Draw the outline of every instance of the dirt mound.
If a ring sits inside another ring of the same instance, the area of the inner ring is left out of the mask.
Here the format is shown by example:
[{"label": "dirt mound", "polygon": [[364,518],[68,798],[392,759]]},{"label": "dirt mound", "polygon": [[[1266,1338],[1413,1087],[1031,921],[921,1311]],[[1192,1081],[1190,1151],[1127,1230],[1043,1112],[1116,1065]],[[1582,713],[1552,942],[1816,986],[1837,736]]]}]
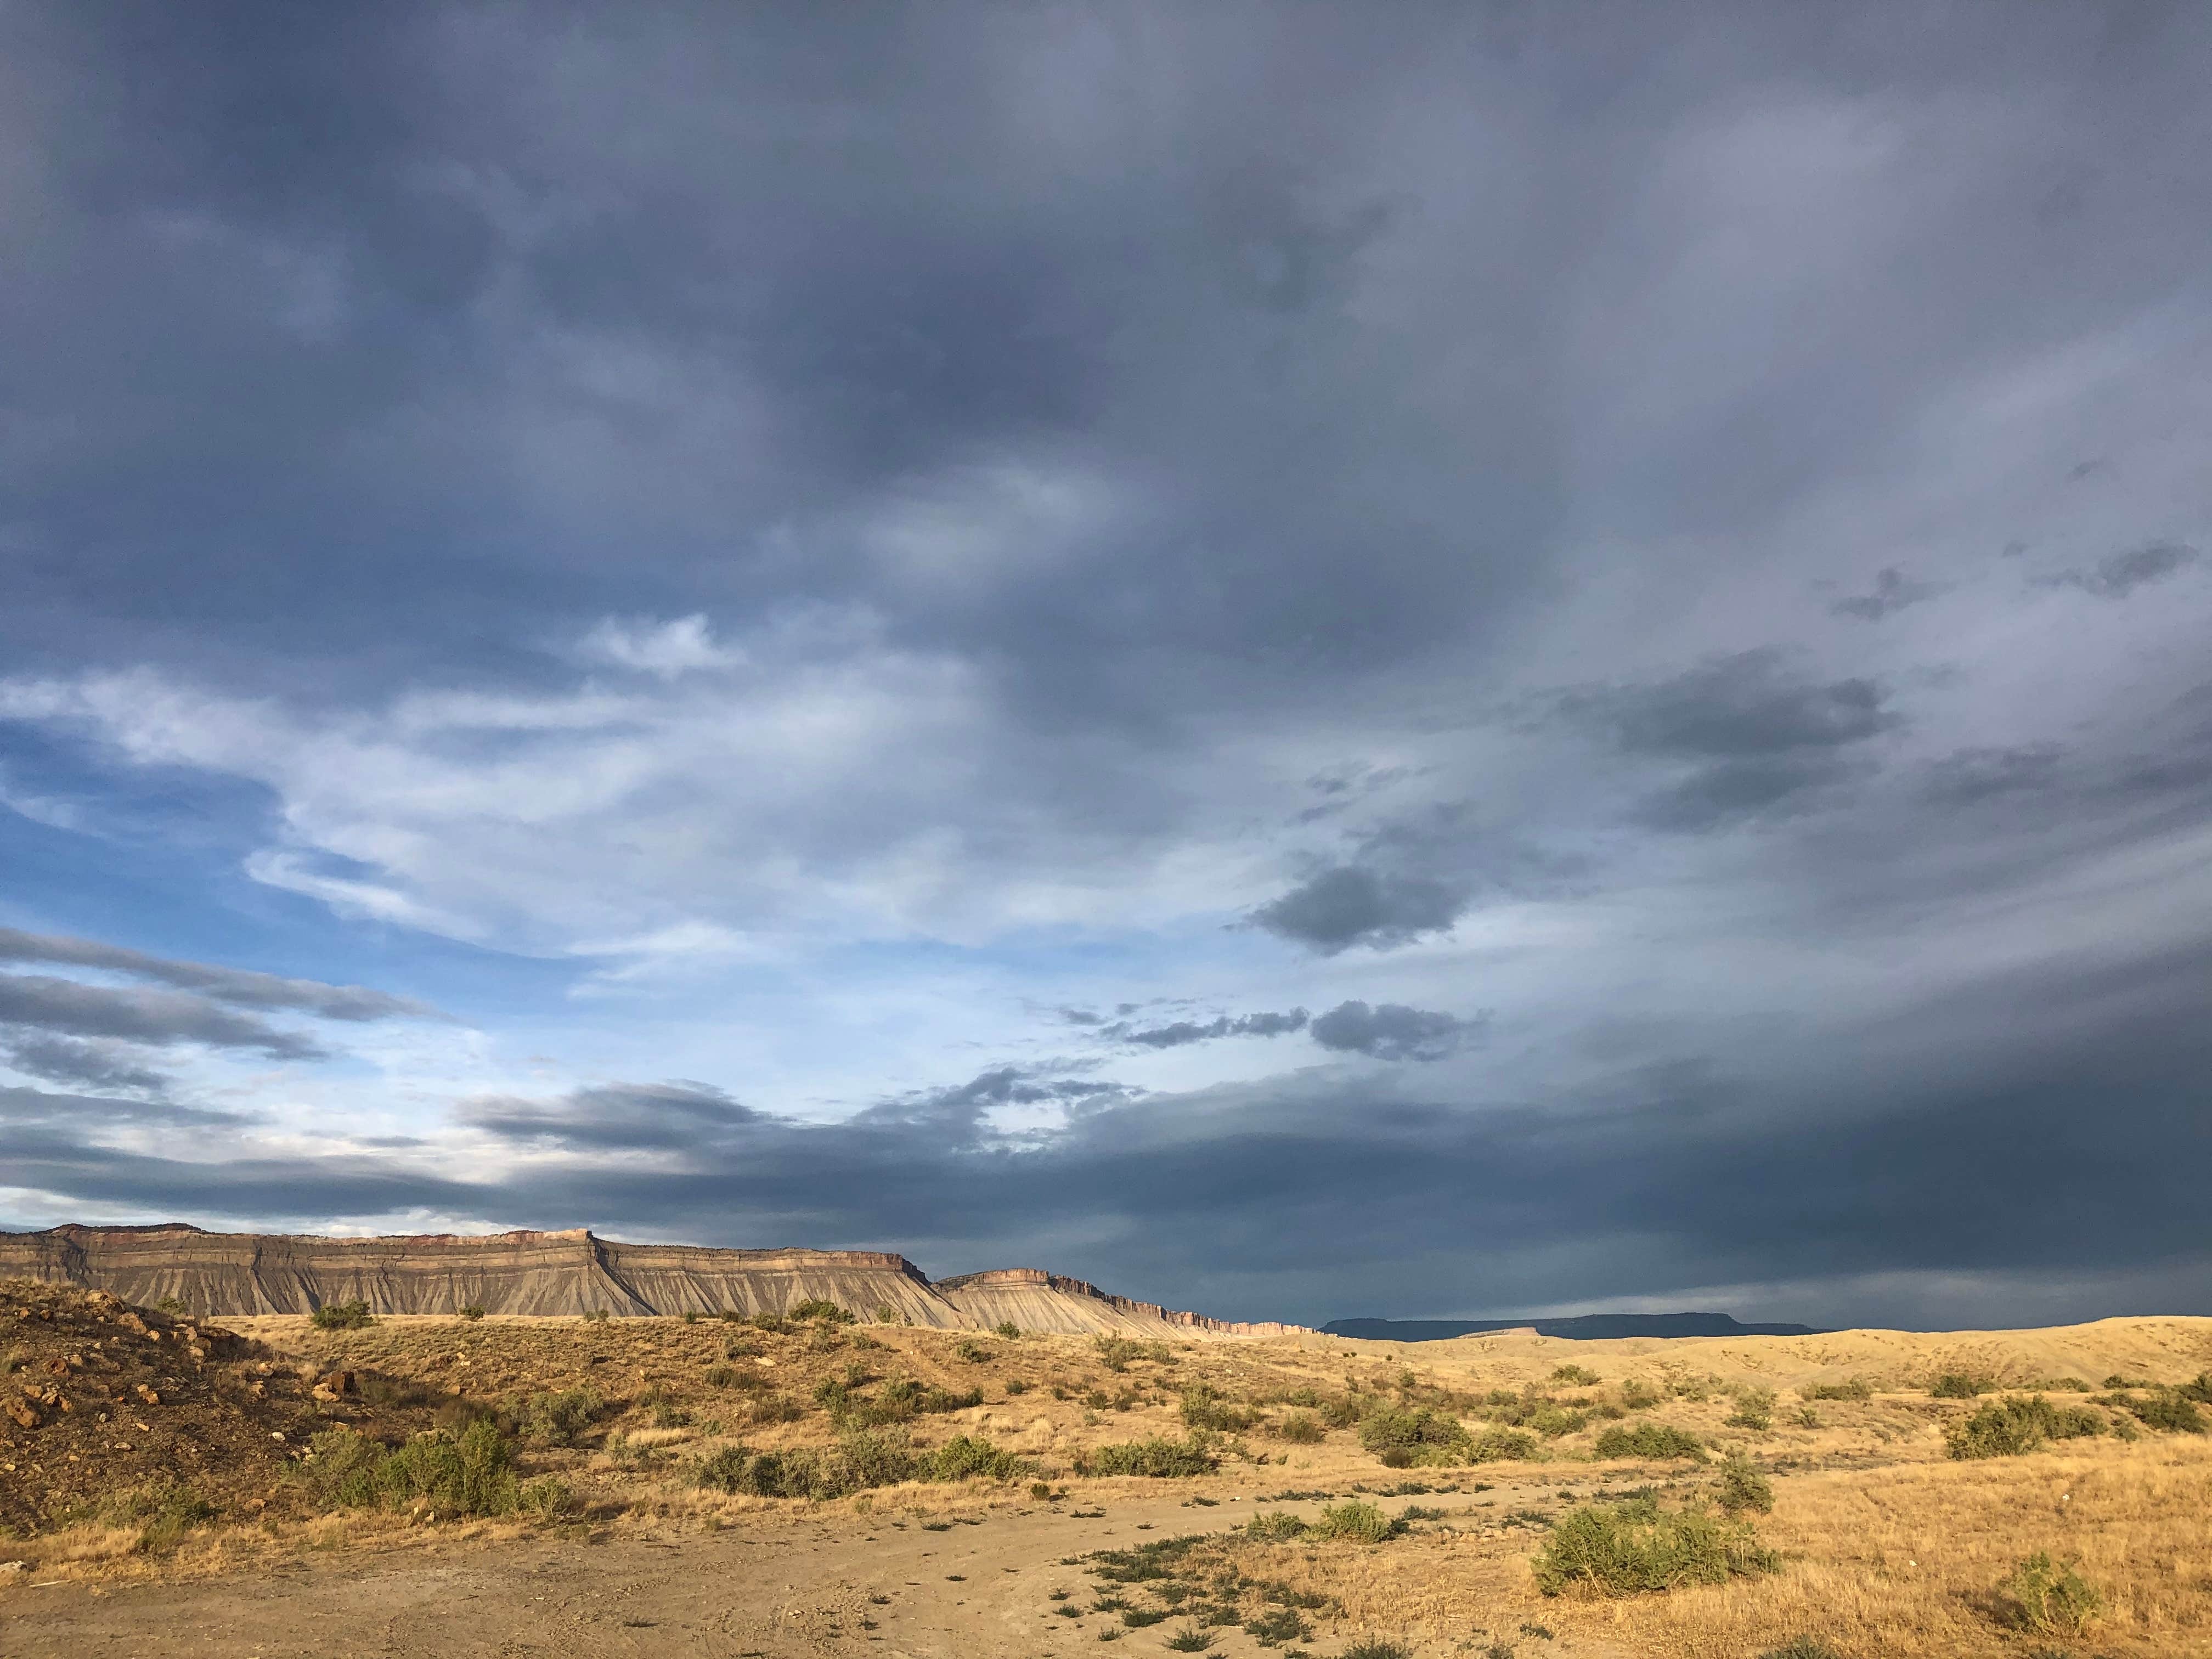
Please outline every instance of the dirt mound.
[{"label": "dirt mound", "polygon": [[240,1519],[287,1503],[283,1473],[318,1430],[342,1419],[396,1435],[428,1422],[427,1411],[378,1411],[359,1397],[357,1380],[342,1374],[323,1386],[257,1344],[219,1327],[127,1304],[112,1295],[16,1280],[0,1286],[0,1530],[27,1535],[78,1521],[135,1522],[154,1518],[163,1509],[197,1516],[212,1510]]},{"label": "dirt mound", "polygon": [[724,1249],[619,1243],[582,1230],[354,1238],[209,1233],[184,1224],[137,1227],[62,1226],[35,1233],[0,1233],[0,1274],[104,1290],[137,1304],[174,1303],[217,1318],[305,1313],[331,1304],[362,1300],[380,1315],[455,1315],[472,1307],[490,1314],[547,1316],[782,1313],[808,1303],[830,1302],[867,1322],[936,1328],[984,1330],[1009,1321],[1024,1328],[1076,1334],[1116,1333],[1149,1337],[1280,1334],[1299,1328],[1279,1324],[1242,1325],[1108,1295],[1083,1281],[1025,1268],[970,1274],[935,1284],[900,1255],[870,1251]]}]

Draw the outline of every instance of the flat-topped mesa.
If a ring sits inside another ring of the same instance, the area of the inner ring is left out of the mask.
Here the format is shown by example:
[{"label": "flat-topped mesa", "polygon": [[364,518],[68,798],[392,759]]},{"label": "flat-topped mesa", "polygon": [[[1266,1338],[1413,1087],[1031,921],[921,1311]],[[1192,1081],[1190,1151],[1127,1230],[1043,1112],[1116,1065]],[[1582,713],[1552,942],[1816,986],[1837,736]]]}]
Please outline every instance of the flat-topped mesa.
[{"label": "flat-topped mesa", "polygon": [[1160,1325],[1210,1335],[1278,1335],[1305,1333],[1307,1328],[1279,1322],[1224,1321],[1106,1293],[1088,1282],[1033,1268],[1006,1268],[955,1276],[934,1282],[936,1291],[985,1328],[1008,1322],[1023,1329],[1070,1334],[1126,1331],[1133,1334],[1158,1335]]},{"label": "flat-topped mesa", "polygon": [[1109,1295],[1082,1281],[1024,1268],[965,1275],[934,1285],[901,1254],[793,1248],[742,1249],[605,1240],[587,1230],[355,1237],[210,1233],[185,1224],[105,1227],[66,1224],[40,1232],[0,1233],[0,1274],[102,1290],[148,1307],[173,1298],[200,1315],[307,1314],[330,1304],[362,1300],[378,1314],[453,1315],[472,1306],[494,1314],[545,1316],[781,1313],[805,1302],[831,1302],[863,1319],[939,1328],[988,1328],[1010,1321],[1024,1330],[1066,1334],[1258,1335],[1297,1331],[1301,1327],[1221,1322]]}]

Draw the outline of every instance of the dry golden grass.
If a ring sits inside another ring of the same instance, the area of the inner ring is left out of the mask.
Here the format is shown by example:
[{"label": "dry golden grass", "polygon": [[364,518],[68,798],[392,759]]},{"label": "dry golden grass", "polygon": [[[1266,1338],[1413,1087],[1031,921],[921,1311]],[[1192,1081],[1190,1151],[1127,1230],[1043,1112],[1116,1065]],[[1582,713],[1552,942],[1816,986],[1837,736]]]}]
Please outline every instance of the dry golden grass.
[{"label": "dry golden grass", "polygon": [[1457,1527],[1362,1550],[1317,1550],[1287,1545],[1247,1552],[1246,1571],[1333,1596],[1343,1607],[1347,1629],[1408,1638],[1442,1651],[1479,1633],[1511,1637],[1524,1621],[1603,1641],[1626,1655],[1678,1659],[1745,1659],[1802,1636],[1823,1641],[1849,1659],[2020,1654],[2024,1642],[1996,1587],[2022,1558],[2039,1550],[2071,1563],[2105,1595],[2106,1612],[2082,1642],[2082,1652],[2165,1659],[2212,1651],[2212,1443],[2174,1437],[2022,1457],[1818,1472],[1777,1481],[1777,1507],[1759,1533],[1785,1559],[1778,1576],[1618,1600],[1541,1596],[1528,1569],[1540,1532]]}]

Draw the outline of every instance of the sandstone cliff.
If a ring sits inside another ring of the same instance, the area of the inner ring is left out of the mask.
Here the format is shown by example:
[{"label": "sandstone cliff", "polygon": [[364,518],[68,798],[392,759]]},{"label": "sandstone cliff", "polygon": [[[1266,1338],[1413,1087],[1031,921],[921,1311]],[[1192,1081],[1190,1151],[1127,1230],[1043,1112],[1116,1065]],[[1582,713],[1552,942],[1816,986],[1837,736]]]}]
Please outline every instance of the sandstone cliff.
[{"label": "sandstone cliff", "polygon": [[199,1315],[304,1314],[327,1304],[363,1300],[377,1313],[453,1315],[471,1305],[497,1314],[551,1316],[781,1312],[804,1300],[831,1301],[862,1317],[944,1328],[988,1328],[1009,1321],[1025,1330],[1141,1336],[1276,1334],[1299,1328],[1224,1322],[1105,1294],[1085,1282],[1030,1269],[1000,1270],[933,1282],[899,1254],[792,1249],[750,1250],[618,1243],[582,1230],[356,1238],[210,1233],[183,1224],[124,1227],[61,1226],[39,1232],[0,1233],[0,1279],[17,1277],[106,1291],[144,1307],[172,1297]]}]

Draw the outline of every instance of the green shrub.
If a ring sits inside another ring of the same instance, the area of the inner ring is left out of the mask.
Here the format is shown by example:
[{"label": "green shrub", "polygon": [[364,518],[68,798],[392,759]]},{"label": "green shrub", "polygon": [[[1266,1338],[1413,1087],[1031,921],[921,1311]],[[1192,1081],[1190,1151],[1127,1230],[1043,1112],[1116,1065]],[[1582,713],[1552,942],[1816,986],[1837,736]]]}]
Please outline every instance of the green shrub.
[{"label": "green shrub", "polygon": [[955,1352],[957,1358],[967,1364],[990,1364],[996,1357],[994,1352],[987,1345],[972,1339],[965,1339],[956,1344]]},{"label": "green shrub", "polygon": [[1320,1420],[1306,1412],[1295,1411],[1287,1414],[1276,1425],[1274,1431],[1278,1437],[1294,1444],[1315,1444],[1323,1441],[1325,1431]]},{"label": "green shrub", "polygon": [[2161,1392],[2140,1401],[2130,1400],[2126,1402],[2128,1411],[2148,1427],[2166,1431],[2202,1435],[2207,1431],[2205,1423],[2196,1405],[2178,1392]]},{"label": "green shrub", "polygon": [[1626,1411],[1640,1411],[1650,1409],[1660,1403],[1661,1396],[1643,1382],[1632,1380],[1622,1384],[1620,1392],[1620,1403]]},{"label": "green shrub", "polygon": [[1003,1339],[1009,1340],[1018,1340],[1022,1334],[1021,1328],[1010,1319],[1000,1322],[994,1328],[995,1334]]},{"label": "green shrub", "polygon": [[835,1302],[819,1298],[805,1298],[793,1304],[787,1310],[786,1316],[790,1320],[799,1322],[817,1321],[837,1324],[848,1324],[855,1322],[855,1316]]},{"label": "green shrub", "polygon": [[1264,1610],[1246,1619],[1243,1628],[1263,1648],[1278,1647],[1287,1642],[1310,1639],[1313,1633],[1311,1626],[1295,1611],[1288,1607],[1274,1607]]},{"label": "green shrub", "polygon": [[175,1316],[185,1315],[188,1310],[187,1305],[182,1299],[172,1295],[165,1295],[155,1301],[153,1305],[157,1310]]},{"label": "green shrub", "polygon": [[1807,1385],[1800,1389],[1801,1396],[1807,1401],[1838,1401],[1864,1403],[1871,1399],[1874,1392],[1871,1383],[1862,1376],[1854,1376],[1841,1382]]},{"label": "green shrub", "polygon": [[1272,1542],[1285,1541],[1304,1536],[1308,1529],[1305,1522],[1287,1510],[1255,1512],[1242,1528],[1247,1535],[1258,1540]]},{"label": "green shrub", "polygon": [[1723,1512],[1733,1517],[1750,1511],[1770,1513],[1774,1503],[1771,1486],[1748,1457],[1741,1452],[1733,1452],[1724,1459],[1717,1473],[1716,1501]]},{"label": "green shrub", "polygon": [[137,1525],[140,1530],[135,1548],[143,1553],[161,1553],[174,1547],[188,1532],[214,1518],[218,1511],[193,1489],[167,1476],[107,1498],[94,1510],[97,1519],[117,1528]]},{"label": "green shrub", "polygon": [[1198,1435],[1181,1442],[1162,1437],[1101,1446],[1075,1458],[1078,1472],[1086,1475],[1130,1475],[1158,1478],[1193,1477],[1213,1473],[1221,1461]]},{"label": "green shrub", "polygon": [[586,1311],[581,1316],[585,1322],[594,1323],[606,1323],[611,1317],[611,1311],[602,1307]]},{"label": "green shrub", "polygon": [[2148,1378],[2130,1378],[2122,1374],[2113,1373],[2104,1379],[2103,1386],[2108,1389],[2149,1389],[2156,1385]]},{"label": "green shrub", "polygon": [[1693,1510],[1662,1510],[1653,1498],[1579,1508],[1559,1520],[1532,1565],[1539,1588],[1549,1596],[1583,1583],[1607,1595],[1618,1596],[1726,1582],[1730,1577],[1779,1571],[1778,1557],[1759,1547],[1749,1523],[1723,1522]]},{"label": "green shrub", "polygon": [[1602,1380],[1597,1374],[1573,1363],[1568,1363],[1557,1367],[1551,1375],[1551,1382],[1573,1386],[1595,1386]]},{"label": "green shrub", "polygon": [[1960,1372],[1947,1372],[1940,1375],[1929,1384],[1929,1392],[1931,1397],[1943,1399],[1970,1399],[1978,1397],[1989,1390],[1990,1385],[1986,1380],[1973,1375]]},{"label": "green shrub", "polygon": [[1165,1644],[1169,1650],[1178,1652],[1203,1652],[1212,1647],[1218,1637],[1218,1632],[1188,1626],[1169,1638]]},{"label": "green shrub", "polygon": [[573,1491],[564,1480],[554,1476],[544,1476],[525,1483],[519,1488],[516,1505],[521,1511],[550,1519],[556,1519],[575,1514],[580,1507]]},{"label": "green shrub", "polygon": [[962,1435],[947,1443],[930,1457],[926,1478],[940,1481],[951,1481],[975,1478],[1007,1481],[1029,1472],[1028,1462],[984,1437]]},{"label": "green shrub", "polygon": [[1613,1425],[1600,1432],[1592,1449],[1599,1458],[1689,1459],[1701,1463],[1709,1460],[1705,1444],[1693,1433],[1661,1422],[1644,1421],[1633,1425]]},{"label": "green shrub", "polygon": [[1523,1426],[1550,1439],[1579,1431],[1589,1425],[1589,1413],[1577,1410],[1571,1410],[1547,1402],[1523,1419]]},{"label": "green shrub", "polygon": [[1770,1650],[1759,1656],[1759,1659],[1844,1659],[1839,1651],[1826,1644],[1811,1637],[1800,1636],[1780,1647]]},{"label": "green shrub", "polygon": [[1340,1659],[1415,1659],[1413,1650],[1401,1644],[1381,1639],[1371,1638],[1362,1641],[1343,1650]]},{"label": "green shrub", "polygon": [[1356,1500],[1325,1507],[1317,1520],[1307,1525],[1306,1536],[1316,1540],[1337,1540],[1373,1544],[1386,1541],[1407,1530],[1404,1522],[1389,1516],[1372,1504]]},{"label": "green shrub", "polygon": [[1180,1413],[1187,1429],[1218,1431],[1238,1431],[1249,1428],[1255,1420],[1254,1413],[1231,1403],[1209,1385],[1200,1382],[1182,1391]]},{"label": "green shrub", "polygon": [[2075,1635],[2102,1613],[2102,1595],[2070,1565],[2057,1565],[2047,1553],[2040,1552],[2023,1559],[1998,1586],[1998,1594],[2008,1602],[2018,1626],[2040,1635]]},{"label": "green shrub", "polygon": [[1776,1396],[1772,1390],[1753,1387],[1743,1387],[1735,1392],[1735,1409],[1725,1420],[1728,1425],[1758,1431],[1770,1430]]},{"label": "green shrub", "polygon": [[1539,1444],[1534,1436],[1524,1431],[1507,1428],[1492,1428],[1485,1431],[1469,1447],[1464,1461],[1472,1463],[1532,1460],[1539,1456]]},{"label": "green shrub", "polygon": [[1359,1439],[1363,1449],[1381,1457],[1388,1468],[1404,1468],[1419,1465],[1462,1463],[1471,1461],[1474,1441],[1461,1422],[1425,1407],[1407,1408],[1377,1401],[1359,1422]]},{"label": "green shrub", "polygon": [[322,1304],[313,1310],[310,1320],[318,1329],[346,1329],[368,1328],[375,1322],[367,1301],[360,1299],[351,1301]]},{"label": "green shrub", "polygon": [[1125,1371],[1129,1362],[1143,1356],[1145,1351],[1143,1344],[1130,1339],[1108,1334],[1100,1334],[1094,1338],[1094,1345],[1102,1362],[1109,1370],[1118,1374]]},{"label": "green shrub", "polygon": [[326,1508],[404,1507],[419,1501],[441,1512],[489,1516],[509,1513],[518,1505],[519,1492],[507,1441],[493,1419],[481,1416],[456,1435],[441,1428],[420,1434],[390,1449],[347,1427],[333,1428],[313,1437],[309,1458],[296,1468],[317,1503]]},{"label": "green shrub", "polygon": [[2212,1405],[2212,1372],[2200,1372],[2196,1378],[2178,1387],[2174,1392],[2183,1399],[2200,1404]]},{"label": "green shrub", "polygon": [[480,1305],[472,1304],[465,1306],[459,1310],[459,1316],[462,1319],[471,1322],[481,1321],[485,1316],[486,1310]]},{"label": "green shrub", "polygon": [[2091,1407],[2055,1406],[2039,1395],[2008,1395],[1982,1406],[1968,1418],[1946,1430],[1947,1449],[1951,1458],[1966,1460],[2023,1454],[2038,1449],[2051,1440],[2094,1436],[2106,1431],[2107,1419]]},{"label": "green shrub", "polygon": [[559,1391],[532,1393],[513,1413],[513,1431],[532,1445],[572,1446],[605,1409],[605,1400],[590,1386]]}]

